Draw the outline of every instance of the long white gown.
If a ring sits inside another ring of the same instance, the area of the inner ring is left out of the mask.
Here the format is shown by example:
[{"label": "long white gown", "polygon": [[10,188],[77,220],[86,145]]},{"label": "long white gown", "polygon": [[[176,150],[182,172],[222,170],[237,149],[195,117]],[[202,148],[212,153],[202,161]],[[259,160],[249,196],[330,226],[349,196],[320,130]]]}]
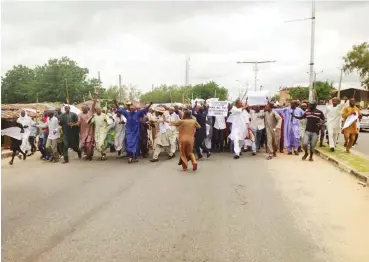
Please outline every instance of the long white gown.
[{"label": "long white gown", "polygon": [[17,123],[21,124],[23,127],[25,126],[29,126],[26,128],[24,128],[24,134],[23,132],[22,139],[21,150],[24,152],[29,151],[31,150],[31,146],[29,142],[30,128],[34,123],[34,122],[25,112],[25,116],[23,118],[20,114],[20,116],[17,120]]},{"label": "long white gown", "polygon": [[248,128],[249,116],[247,112],[234,106],[233,106],[231,110],[231,114],[226,122],[230,122],[232,124],[231,133],[228,137],[233,141],[234,145],[234,150],[235,154],[239,156],[245,141],[245,139],[248,135]]},{"label": "long white gown", "polygon": [[[125,149],[124,139],[125,137],[125,124],[127,120],[126,119],[122,114],[120,117],[116,116],[114,117],[115,121],[114,124],[115,131],[115,135],[114,146],[116,151],[120,151],[121,149],[124,153]],[[124,124],[120,124],[123,120]]]}]

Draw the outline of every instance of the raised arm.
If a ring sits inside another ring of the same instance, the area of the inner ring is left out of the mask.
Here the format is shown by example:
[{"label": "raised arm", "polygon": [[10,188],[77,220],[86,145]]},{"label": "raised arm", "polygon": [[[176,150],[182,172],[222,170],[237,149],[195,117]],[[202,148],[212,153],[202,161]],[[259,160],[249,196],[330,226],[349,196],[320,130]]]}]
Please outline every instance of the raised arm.
[{"label": "raised arm", "polygon": [[182,121],[180,120],[176,121],[170,121],[169,124],[170,126],[174,126],[179,127],[182,123]]},{"label": "raised arm", "polygon": [[96,112],[96,106],[97,98],[96,96],[93,100],[92,107],[91,105],[91,110],[93,114]]},{"label": "raised arm", "polygon": [[299,120],[303,120],[302,119],[306,118],[306,113],[302,114],[304,115],[299,116],[295,116],[293,112],[291,112],[291,115],[295,118]]}]

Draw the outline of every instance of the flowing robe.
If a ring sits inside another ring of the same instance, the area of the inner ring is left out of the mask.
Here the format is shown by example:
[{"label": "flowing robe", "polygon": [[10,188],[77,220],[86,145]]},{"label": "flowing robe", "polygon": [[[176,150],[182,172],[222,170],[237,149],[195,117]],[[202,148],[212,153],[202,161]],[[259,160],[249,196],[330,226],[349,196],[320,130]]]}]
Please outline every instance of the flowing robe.
[{"label": "flowing robe", "polygon": [[91,110],[86,114],[82,113],[79,115],[80,131],[80,143],[79,145],[82,150],[82,147],[87,155],[92,155],[93,151],[94,135],[94,126],[88,123],[88,122],[93,115]]},{"label": "flowing robe", "polygon": [[149,109],[145,108],[135,112],[131,112],[124,109],[119,109],[118,111],[127,119],[126,126],[126,134],[125,132],[126,140],[126,152],[136,157],[138,156],[139,145],[140,129],[140,118],[144,116],[148,111],[148,110]]},{"label": "flowing robe", "polygon": [[[78,115],[72,112],[69,112],[69,114],[65,113],[62,114],[60,118],[60,123],[62,127],[63,133],[64,150],[65,148],[67,152],[69,147],[73,149],[76,150],[79,148],[79,127],[73,126],[75,127],[71,127],[67,124],[72,123],[77,123],[78,121]],[[51,131],[50,129],[49,132]]]},{"label": "flowing robe", "polygon": [[282,118],[280,116],[277,112],[265,112],[265,128],[267,135],[267,148],[269,153],[275,153],[278,149],[278,145],[279,141],[277,141],[278,133],[277,135],[276,129],[281,127]]},{"label": "flowing robe", "polygon": [[288,108],[276,109],[272,110],[283,115],[284,125],[284,145],[288,148],[288,152],[292,152],[293,148],[296,152],[301,142],[300,135],[300,120],[299,120],[295,118],[290,114],[294,113],[295,116],[300,117],[304,114],[304,111],[300,108],[296,107],[295,109],[291,109],[289,106]]},{"label": "flowing robe", "polygon": [[27,126],[27,128],[24,128],[24,132],[22,135],[22,142],[20,147],[23,152],[25,152],[31,150],[31,146],[29,142],[30,128],[34,123],[32,119],[31,119],[26,113],[24,117],[20,116],[17,120],[17,123],[21,124],[23,127]]},{"label": "flowing robe", "polygon": [[[115,150],[120,151],[120,150],[125,151],[125,146],[124,142],[126,126],[127,119],[122,115],[120,117],[116,116],[115,117],[115,121],[114,125],[115,131],[115,139],[114,144]],[[123,122],[125,123],[120,123]]]},{"label": "flowing robe", "polygon": [[95,142],[96,150],[102,154],[104,154],[106,149],[106,147],[105,140],[108,132],[108,128],[112,123],[112,121],[106,114],[102,113],[99,116],[95,113],[91,121],[91,122],[95,124]]},{"label": "flowing robe", "polygon": [[234,151],[236,155],[239,155],[244,144],[246,136],[247,138],[248,136],[248,129],[249,115],[246,111],[233,106],[231,110],[231,114],[228,118],[227,122],[231,123],[231,132],[229,136],[229,138],[233,141],[234,147]]},{"label": "flowing robe", "polygon": [[195,156],[193,153],[194,141],[195,129],[197,128],[201,128],[201,127],[197,121],[192,119],[183,119],[185,120],[174,121],[176,122],[171,122],[171,125],[173,125],[177,127],[179,132],[179,146],[180,158],[179,165],[182,165],[183,169],[187,169],[188,165],[188,161],[191,160],[193,166],[196,162]]}]

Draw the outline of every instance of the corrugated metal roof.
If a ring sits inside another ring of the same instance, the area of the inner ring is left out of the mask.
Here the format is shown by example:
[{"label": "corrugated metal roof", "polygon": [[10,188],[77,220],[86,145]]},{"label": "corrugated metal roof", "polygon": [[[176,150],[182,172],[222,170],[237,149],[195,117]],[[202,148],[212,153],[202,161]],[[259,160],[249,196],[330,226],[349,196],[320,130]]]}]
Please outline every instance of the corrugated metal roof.
[{"label": "corrugated metal roof", "polygon": [[[1,118],[4,119],[15,119],[19,117],[22,110],[20,109],[18,110],[1,110]],[[35,117],[36,115],[36,113],[28,111],[27,110],[27,115],[31,117]]]},{"label": "corrugated metal roof", "polygon": [[56,109],[56,105],[52,104],[44,103],[31,103],[29,104],[1,104],[1,109],[4,110],[16,110],[24,108],[28,108],[40,110],[55,109]]}]

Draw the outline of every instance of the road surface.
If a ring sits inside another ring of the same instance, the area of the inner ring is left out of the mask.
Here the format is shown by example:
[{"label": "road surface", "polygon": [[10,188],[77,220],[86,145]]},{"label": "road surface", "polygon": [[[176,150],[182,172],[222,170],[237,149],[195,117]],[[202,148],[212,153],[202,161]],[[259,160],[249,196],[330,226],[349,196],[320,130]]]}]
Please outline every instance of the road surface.
[{"label": "road surface", "polygon": [[14,166],[8,166],[6,160],[2,160],[2,261],[26,262],[37,261],[63,262],[70,261],[81,262],[180,261],[243,262],[247,261],[270,262],[308,262],[321,261],[344,262],[369,262],[369,189],[363,187],[353,178],[320,159],[310,162],[301,162],[300,157],[284,155],[268,162],[262,154],[255,157],[244,155],[240,160],[233,160],[230,154],[219,154],[200,162],[198,172],[182,172],[174,159],[151,163],[146,160],[136,164],[129,165],[124,161],[112,158],[105,162],[83,162],[75,159],[68,165],[46,163],[32,158],[25,161],[17,160]]},{"label": "road surface", "polygon": [[[359,133],[358,142],[357,140],[357,145],[354,146],[353,150],[358,152],[369,157],[369,131],[364,131]],[[342,145],[344,144],[344,139],[343,135],[340,135],[339,138],[339,144]]]}]

